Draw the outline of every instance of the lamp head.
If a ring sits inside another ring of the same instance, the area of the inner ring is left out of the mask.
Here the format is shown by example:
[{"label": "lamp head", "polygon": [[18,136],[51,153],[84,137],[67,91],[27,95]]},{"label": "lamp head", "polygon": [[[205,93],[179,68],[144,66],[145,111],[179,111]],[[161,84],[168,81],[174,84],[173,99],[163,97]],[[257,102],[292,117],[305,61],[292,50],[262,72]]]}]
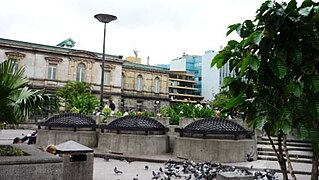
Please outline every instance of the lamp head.
[{"label": "lamp head", "polygon": [[106,23],[108,23],[117,19],[117,17],[113,15],[105,14],[96,14],[94,17],[101,22]]}]

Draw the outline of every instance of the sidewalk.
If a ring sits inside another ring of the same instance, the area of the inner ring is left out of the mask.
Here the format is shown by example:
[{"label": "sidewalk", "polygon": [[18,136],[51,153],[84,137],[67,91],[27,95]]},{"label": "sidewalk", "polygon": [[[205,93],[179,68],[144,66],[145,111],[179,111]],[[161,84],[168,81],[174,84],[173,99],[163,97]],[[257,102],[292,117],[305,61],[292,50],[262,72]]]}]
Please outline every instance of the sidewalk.
[{"label": "sidewalk", "polygon": [[[95,157],[99,157],[102,158],[107,156],[108,157],[117,160],[122,161],[127,159],[135,161],[147,162],[158,163],[163,163],[169,160],[172,160],[182,162],[186,160],[184,159],[177,158],[170,154],[166,154],[150,156],[143,155],[143,156],[124,155],[108,153],[103,153],[101,152],[97,149],[94,150]],[[281,178],[280,167],[277,161],[256,160],[258,161],[249,162],[229,163],[221,163],[221,164],[230,166],[234,166],[238,168],[246,168],[253,172],[258,171],[263,171],[267,169],[275,170],[277,175]],[[292,165],[298,179],[310,179],[312,165],[311,164],[303,163],[293,163]]]},{"label": "sidewalk", "polygon": [[[94,180],[107,179],[104,177],[112,177],[112,179],[132,179],[138,174],[140,179],[150,179],[152,176],[152,170],[158,171],[159,167],[163,167],[163,162],[170,160],[179,161],[181,162],[186,160],[175,157],[171,154],[166,154],[150,156],[141,156],[125,155],[110,153],[104,153],[98,150],[99,149],[94,149],[94,153],[96,158],[94,158]],[[262,171],[265,169],[272,169],[278,172],[277,174],[280,178],[281,174],[279,173],[280,169],[277,161],[256,160],[252,162],[230,163],[221,163],[224,165],[235,166],[241,168],[247,168],[253,171]],[[0,130],[0,144],[11,144],[13,139],[16,137],[20,137],[24,134],[29,134],[34,130],[24,130],[20,129],[16,130],[9,129],[11,130]],[[310,179],[311,168],[311,164],[303,163],[293,163],[294,170],[297,174],[297,179]],[[118,175],[113,172],[115,166],[117,167],[126,172],[126,173],[122,175]],[[147,163],[150,167],[148,171],[144,170],[144,167]],[[103,157],[107,156],[111,159],[109,161],[105,161]],[[133,160],[133,163],[128,163],[125,159]]]}]

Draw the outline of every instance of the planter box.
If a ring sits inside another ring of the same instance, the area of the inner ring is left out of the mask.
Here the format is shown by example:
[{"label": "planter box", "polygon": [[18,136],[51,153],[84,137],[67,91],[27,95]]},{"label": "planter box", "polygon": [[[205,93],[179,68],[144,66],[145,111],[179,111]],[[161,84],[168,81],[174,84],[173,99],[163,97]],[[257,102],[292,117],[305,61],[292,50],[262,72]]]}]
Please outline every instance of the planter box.
[{"label": "planter box", "polygon": [[[196,119],[190,118],[182,118],[181,120],[180,118],[179,125],[182,129],[183,128],[190,124],[191,123],[195,121],[196,121]],[[200,119],[202,118],[197,118]]]},{"label": "planter box", "polygon": [[239,140],[221,139],[204,139],[198,138],[180,137],[176,137],[174,145],[174,156],[197,161],[207,161],[227,163],[247,162],[247,154],[254,153],[253,159],[257,161],[257,148],[255,139],[243,139]]},{"label": "planter box", "polygon": [[27,156],[0,156],[0,170],[1,178],[13,180],[21,180],[19,179],[28,180],[40,179],[51,180],[63,180],[63,163],[61,158],[57,156],[42,151],[31,145],[21,144],[17,144],[15,145],[10,145],[10,146],[18,148],[28,154]]},{"label": "planter box", "polygon": [[166,127],[169,127],[170,119],[169,117],[150,117],[158,121]]},{"label": "planter box", "polygon": [[132,155],[151,155],[164,154],[168,152],[168,149],[169,139],[167,135],[150,135],[144,136],[146,135],[128,134],[103,133],[100,133],[98,148],[100,151],[105,152],[114,152]]},{"label": "planter box", "polygon": [[81,130],[79,127],[79,130],[75,132],[71,129],[64,128],[56,129],[58,128],[50,130],[46,129],[38,129],[37,141],[37,145],[46,147],[49,144],[59,144],[65,142],[69,140],[72,140],[91,148],[97,147],[98,142],[97,141],[97,135],[96,131],[88,130]]}]

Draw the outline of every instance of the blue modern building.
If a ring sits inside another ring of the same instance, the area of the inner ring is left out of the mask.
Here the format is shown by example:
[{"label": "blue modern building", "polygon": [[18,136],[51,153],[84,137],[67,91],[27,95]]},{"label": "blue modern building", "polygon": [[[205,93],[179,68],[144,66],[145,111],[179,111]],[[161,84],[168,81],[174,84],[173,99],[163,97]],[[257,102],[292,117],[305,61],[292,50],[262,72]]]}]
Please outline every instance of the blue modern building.
[{"label": "blue modern building", "polygon": [[185,74],[192,75],[195,82],[194,82],[192,86],[194,93],[191,94],[195,95],[202,96],[204,101],[209,101],[213,100],[215,95],[220,92],[220,88],[223,83],[224,78],[228,76],[234,77],[236,75],[229,70],[229,65],[225,64],[220,70],[215,66],[211,68],[211,62],[214,57],[217,53],[213,50],[207,50],[202,56],[196,55],[191,55],[183,54],[183,56],[172,60],[169,65],[155,65],[157,66],[167,68],[171,71],[184,71]]},{"label": "blue modern building", "polygon": [[183,56],[179,58],[175,59],[172,60],[170,64],[170,71],[186,71],[187,74],[191,74],[194,75],[195,81],[195,87],[193,87],[198,89],[195,93],[199,95],[201,95],[201,91],[202,85],[201,80],[202,82],[202,57],[197,55],[191,55],[183,54]]}]

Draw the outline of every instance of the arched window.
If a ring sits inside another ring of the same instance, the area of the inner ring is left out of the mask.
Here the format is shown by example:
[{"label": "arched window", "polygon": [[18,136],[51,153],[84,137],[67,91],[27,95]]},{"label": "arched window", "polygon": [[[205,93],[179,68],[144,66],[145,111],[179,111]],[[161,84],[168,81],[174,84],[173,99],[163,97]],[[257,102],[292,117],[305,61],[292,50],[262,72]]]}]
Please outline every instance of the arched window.
[{"label": "arched window", "polygon": [[77,68],[76,81],[80,82],[84,82],[85,76],[85,65],[83,63],[79,63],[81,64],[78,64]]},{"label": "arched window", "polygon": [[137,85],[136,83],[137,87],[137,91],[142,91],[143,82],[143,78],[142,75],[138,75],[137,78]]},{"label": "arched window", "polygon": [[155,93],[159,93],[160,91],[160,81],[159,77],[156,77],[154,80],[154,91]]}]

